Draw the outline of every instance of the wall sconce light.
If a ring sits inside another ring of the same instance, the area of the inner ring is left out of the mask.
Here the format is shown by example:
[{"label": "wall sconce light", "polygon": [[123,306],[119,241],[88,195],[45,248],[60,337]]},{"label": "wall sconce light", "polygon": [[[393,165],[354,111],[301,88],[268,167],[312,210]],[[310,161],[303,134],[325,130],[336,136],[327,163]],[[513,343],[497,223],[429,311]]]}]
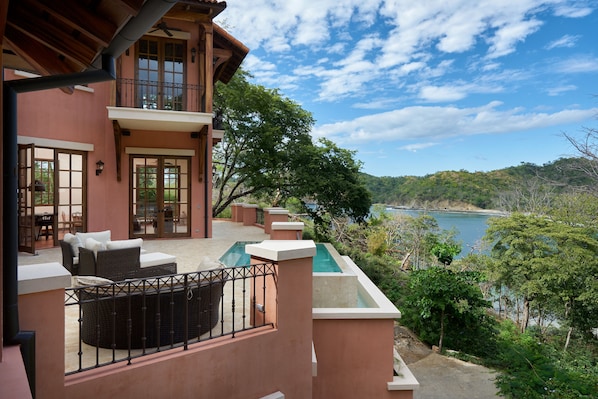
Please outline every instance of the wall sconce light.
[{"label": "wall sconce light", "polygon": [[97,163],[96,161],[96,176],[99,176],[102,172],[104,168],[104,164],[100,159]]},{"label": "wall sconce light", "polygon": [[194,46],[191,50],[191,59],[192,63],[195,63],[195,59],[196,57],[197,51],[195,47]]}]

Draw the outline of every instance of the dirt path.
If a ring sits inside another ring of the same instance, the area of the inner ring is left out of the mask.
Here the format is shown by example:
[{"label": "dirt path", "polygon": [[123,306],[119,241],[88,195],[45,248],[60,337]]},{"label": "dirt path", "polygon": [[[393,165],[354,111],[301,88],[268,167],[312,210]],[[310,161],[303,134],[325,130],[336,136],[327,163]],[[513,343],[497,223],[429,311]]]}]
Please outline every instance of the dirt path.
[{"label": "dirt path", "polygon": [[488,368],[441,355],[436,353],[424,344],[410,331],[404,327],[397,325],[395,335],[396,349],[420,384],[419,389],[414,392],[414,399],[497,399],[497,390],[494,384],[494,372]]}]

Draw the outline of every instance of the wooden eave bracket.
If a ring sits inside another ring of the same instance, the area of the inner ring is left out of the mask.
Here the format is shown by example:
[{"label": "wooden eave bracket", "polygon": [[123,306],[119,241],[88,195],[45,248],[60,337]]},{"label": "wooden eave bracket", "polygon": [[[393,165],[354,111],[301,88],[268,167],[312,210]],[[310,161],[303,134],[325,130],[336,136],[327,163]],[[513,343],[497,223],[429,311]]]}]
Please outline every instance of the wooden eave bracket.
[{"label": "wooden eave bracket", "polygon": [[203,177],[205,172],[204,168],[206,160],[207,152],[207,144],[208,128],[205,124],[199,133],[198,148],[198,180],[200,183],[203,182]]},{"label": "wooden eave bracket", "polygon": [[119,183],[122,179],[121,173],[121,169],[122,137],[122,130],[117,120],[113,120],[113,126],[115,143],[116,167],[117,180]]}]

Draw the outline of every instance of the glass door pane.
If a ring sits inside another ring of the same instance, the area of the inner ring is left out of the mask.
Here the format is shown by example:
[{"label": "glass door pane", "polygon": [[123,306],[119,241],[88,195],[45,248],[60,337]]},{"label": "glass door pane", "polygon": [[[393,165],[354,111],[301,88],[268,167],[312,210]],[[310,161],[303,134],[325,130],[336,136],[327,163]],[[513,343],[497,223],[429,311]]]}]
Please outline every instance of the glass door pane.
[{"label": "glass door pane", "polygon": [[164,232],[165,236],[188,235],[189,231],[188,223],[189,189],[189,184],[188,167],[189,163],[188,159],[182,158],[166,158],[164,161],[163,171],[164,191],[164,207],[165,211],[164,224]]},{"label": "glass door pane", "polygon": [[30,145],[19,145],[18,150],[18,246],[18,250],[35,254],[35,211],[34,196],[35,192],[34,159],[34,147],[31,143]]},{"label": "glass door pane", "polygon": [[79,153],[62,151],[58,151],[57,156],[57,198],[56,202],[57,206],[58,232],[58,239],[63,239],[64,235],[69,232],[73,234],[79,231],[86,231],[85,197],[84,180],[85,182],[84,169],[84,165],[86,165],[86,157],[85,153]]}]

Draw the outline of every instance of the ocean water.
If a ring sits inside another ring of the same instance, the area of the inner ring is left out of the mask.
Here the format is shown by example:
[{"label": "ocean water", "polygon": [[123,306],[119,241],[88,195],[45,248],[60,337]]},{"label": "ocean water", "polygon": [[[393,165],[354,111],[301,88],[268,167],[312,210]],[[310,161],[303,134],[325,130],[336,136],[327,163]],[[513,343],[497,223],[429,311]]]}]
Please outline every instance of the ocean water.
[{"label": "ocean water", "polygon": [[457,232],[456,240],[462,244],[462,251],[458,257],[464,256],[471,252],[473,248],[480,249],[480,243],[488,226],[487,222],[490,217],[496,217],[496,215],[491,215],[472,212],[428,211],[416,210],[394,209],[389,208],[386,212],[393,213],[401,213],[416,217],[424,213],[428,214],[436,219],[440,228],[446,230],[454,228]]}]

